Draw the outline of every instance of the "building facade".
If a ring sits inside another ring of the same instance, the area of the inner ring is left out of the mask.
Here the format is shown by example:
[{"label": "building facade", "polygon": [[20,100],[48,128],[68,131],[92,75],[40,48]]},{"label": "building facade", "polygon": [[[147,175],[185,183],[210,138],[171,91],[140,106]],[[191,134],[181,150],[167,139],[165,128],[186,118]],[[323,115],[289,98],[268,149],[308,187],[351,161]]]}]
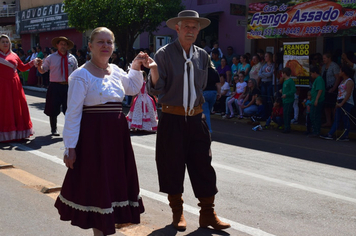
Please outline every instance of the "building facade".
[{"label": "building facade", "polygon": [[18,12],[16,12],[16,33],[21,36],[21,41],[23,49],[26,51],[35,46],[40,45],[43,49],[46,47],[52,47],[51,42],[52,38],[60,36],[64,36],[73,41],[78,49],[82,48],[85,37],[82,33],[73,28],[69,27],[68,22],[68,16],[64,9],[63,1],[59,0],[20,0],[20,8]]}]

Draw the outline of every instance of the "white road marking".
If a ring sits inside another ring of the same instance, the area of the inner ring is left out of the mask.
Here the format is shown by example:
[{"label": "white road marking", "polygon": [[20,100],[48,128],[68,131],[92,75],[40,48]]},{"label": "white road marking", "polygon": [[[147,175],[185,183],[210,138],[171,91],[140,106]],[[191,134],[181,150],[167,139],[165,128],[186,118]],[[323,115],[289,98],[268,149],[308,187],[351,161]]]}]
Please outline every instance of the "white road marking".
[{"label": "white road marking", "polygon": [[[39,121],[40,122],[50,124],[48,123],[50,122],[45,120],[32,117],[31,116],[31,120]],[[62,127],[64,127],[64,125],[57,123],[57,126]]]},{"label": "white road marking", "polygon": [[[240,169],[229,166],[223,165],[212,161],[212,165],[217,168],[230,171],[236,173],[245,175],[256,178],[261,179],[265,181],[271,182],[282,185],[302,190],[334,198],[346,201],[353,203],[356,203],[356,199],[354,198],[344,196],[330,192],[317,189],[299,184],[293,183],[270,177],[258,174]],[[137,146],[151,150],[155,150],[156,149],[149,146],[133,143],[132,141],[132,144]]]},{"label": "white road marking", "polygon": [[[238,231],[246,233],[253,236],[274,236],[274,235],[263,231],[259,229],[254,228],[235,222],[225,218],[219,216],[219,219],[222,221],[230,224],[232,228]],[[167,197],[145,190],[141,188],[140,191],[141,194],[147,197],[161,202],[165,204],[169,204]],[[199,209],[188,205],[185,203],[183,207],[185,211],[195,215],[199,216]]]},{"label": "white road marking", "polygon": [[[270,234],[259,229],[253,228],[225,218],[219,217],[222,221],[230,224],[232,228],[238,231],[246,233],[253,236],[275,236],[272,234]],[[62,160],[55,156],[49,155],[45,153],[40,151],[34,150],[24,145],[17,143],[11,143],[11,145],[21,150],[26,151],[33,154],[60,165],[65,166]],[[147,197],[161,202],[165,204],[169,204],[167,198],[163,196],[158,194],[144,189],[140,189],[141,194]],[[199,209],[188,205],[184,203],[184,210],[195,215],[199,216]],[[155,148],[136,143],[132,143],[133,145],[145,148],[152,150],[155,150]]]},{"label": "white road marking", "polygon": [[24,145],[17,143],[11,143],[11,145],[20,149],[24,151],[26,151],[33,154],[48,160],[61,165],[65,166],[65,164],[62,159],[58,158],[60,157],[50,155],[43,152],[32,149]]}]

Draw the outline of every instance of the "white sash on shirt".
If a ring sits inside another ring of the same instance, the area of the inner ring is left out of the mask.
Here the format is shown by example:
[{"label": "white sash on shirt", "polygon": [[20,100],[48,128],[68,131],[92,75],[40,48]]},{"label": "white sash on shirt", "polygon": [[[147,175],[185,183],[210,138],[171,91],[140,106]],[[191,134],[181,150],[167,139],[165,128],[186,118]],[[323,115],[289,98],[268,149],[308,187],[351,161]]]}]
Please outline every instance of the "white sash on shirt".
[{"label": "white sash on shirt", "polygon": [[[182,47],[183,51],[183,56],[186,61],[185,60],[184,67],[184,74],[183,101],[183,105],[185,112],[185,114],[190,116],[194,114],[194,105],[196,98],[196,94],[194,82],[194,66],[191,60],[193,56],[193,45],[192,45],[189,52],[190,56],[188,59],[185,51]],[[188,77],[187,68],[188,64],[190,68],[189,80],[189,84],[188,83]],[[188,92],[190,89],[189,109],[189,111],[187,111],[188,107]],[[189,86],[189,90],[188,87],[188,85]]]},{"label": "white sash on shirt", "polygon": [[14,69],[16,71],[17,66],[11,63],[5,59],[4,58],[0,58],[0,64],[2,64],[9,67]]}]

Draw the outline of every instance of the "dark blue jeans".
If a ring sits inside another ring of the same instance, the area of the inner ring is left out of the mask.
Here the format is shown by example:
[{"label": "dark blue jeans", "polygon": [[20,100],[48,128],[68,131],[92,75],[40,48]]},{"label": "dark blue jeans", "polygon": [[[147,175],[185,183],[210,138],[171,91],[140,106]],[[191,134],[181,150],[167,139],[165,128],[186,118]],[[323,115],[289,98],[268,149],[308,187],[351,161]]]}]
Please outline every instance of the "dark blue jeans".
[{"label": "dark blue jeans", "polygon": [[286,131],[290,131],[291,127],[290,124],[292,117],[293,106],[293,102],[289,103],[284,103],[283,106],[283,114],[284,126],[284,130]]},{"label": "dark blue jeans", "polygon": [[268,116],[271,113],[273,105],[272,103],[273,91],[273,87],[272,82],[261,82],[261,97],[263,98],[266,103],[266,110]]},{"label": "dark blue jeans", "polygon": [[282,126],[283,124],[283,118],[278,116],[276,117],[271,118],[271,116],[267,119],[266,124],[266,126],[269,126],[272,120],[278,125],[278,127]]},{"label": "dark blue jeans", "polygon": [[313,134],[319,135],[320,134],[321,124],[321,116],[323,111],[324,103],[325,102],[319,102],[317,106],[314,106],[314,104],[311,104],[310,117],[310,118],[312,129]]},{"label": "dark blue jeans", "polygon": [[[348,137],[349,132],[350,128],[350,119],[346,113],[340,108],[339,107],[336,109],[334,122],[332,126],[330,132],[329,130],[329,135],[333,135],[337,129],[340,122],[341,121],[343,122],[344,126],[345,132],[341,138]],[[353,105],[349,104],[350,103],[346,103],[341,107],[348,113],[350,113],[351,109],[352,109]]]},{"label": "dark blue jeans", "polygon": [[203,109],[203,114],[204,114],[206,118],[206,122],[209,128],[209,131],[212,132],[210,118],[210,113],[216,101],[217,91],[209,90],[207,91],[203,91],[203,97],[204,95],[205,102],[202,107]]}]

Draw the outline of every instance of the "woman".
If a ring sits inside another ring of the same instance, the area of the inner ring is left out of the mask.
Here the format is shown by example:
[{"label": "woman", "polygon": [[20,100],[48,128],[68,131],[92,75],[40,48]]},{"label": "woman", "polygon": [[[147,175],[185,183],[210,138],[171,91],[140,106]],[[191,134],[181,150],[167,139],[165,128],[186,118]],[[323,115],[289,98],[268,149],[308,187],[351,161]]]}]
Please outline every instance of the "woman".
[{"label": "woman", "polygon": [[332,117],[333,111],[337,97],[337,89],[339,82],[339,80],[338,75],[340,70],[338,65],[334,62],[332,60],[332,56],[330,53],[326,53],[324,54],[323,55],[323,61],[324,65],[322,67],[321,75],[323,78],[325,82],[325,89],[326,87],[325,93],[324,110],[326,119],[326,123],[322,124],[322,127],[327,127],[332,125]]},{"label": "woman", "polygon": [[66,114],[63,136],[65,146],[64,161],[68,169],[61,192],[56,201],[55,206],[58,210],[62,220],[71,222],[71,224],[85,229],[93,228],[94,236],[115,234],[115,223],[140,223],[140,214],[145,211],[139,193],[139,185],[134,155],[131,144],[127,121],[125,116],[122,112],[121,102],[126,94],[135,95],[141,90],[143,79],[140,69],[141,65],[151,68],[151,76],[158,76],[157,66],[153,60],[149,58],[147,54],[141,53],[133,60],[131,69],[128,74],[115,65],[107,63],[113,51],[115,38],[112,31],[104,27],[100,27],[93,30],[88,44],[92,54],[92,59],[83,66],[72,73],[69,78],[68,107]]},{"label": "woman", "polygon": [[247,55],[244,55],[240,56],[240,64],[238,66],[238,73],[242,71],[244,71],[245,75],[244,81],[247,82],[249,79],[249,74],[251,67],[249,63],[249,61]]},{"label": "woman", "polygon": [[225,111],[224,113],[226,100],[230,95],[230,88],[229,84],[226,80],[226,75],[222,74],[223,75],[220,75],[220,97],[217,97],[216,102],[214,105],[214,113],[216,114],[221,113],[222,116],[225,115]]},{"label": "woman", "polygon": [[[30,85],[36,86],[38,81],[37,76],[37,69],[35,67],[31,67],[29,73],[28,80],[27,84]],[[35,60],[33,59],[37,58],[38,53],[36,47],[32,47],[31,52],[32,52],[31,56],[30,61]]]},{"label": "woman", "polygon": [[233,63],[231,67],[231,71],[232,75],[237,74],[238,70],[238,66],[240,63],[239,58],[238,60],[238,56],[234,56],[232,60]]},{"label": "woman", "polygon": [[224,74],[226,75],[227,81],[231,81],[231,75],[232,77],[231,70],[231,69],[229,65],[227,65],[227,61],[225,57],[223,57],[220,62],[221,62],[221,65],[216,68],[218,69],[216,69],[219,75]]},{"label": "woman", "polygon": [[20,79],[17,73],[17,69],[21,71],[26,71],[32,67],[38,59],[35,59],[26,64],[23,63],[17,55],[11,49],[11,41],[7,35],[0,35],[0,69],[1,73],[0,80],[0,93],[1,97],[0,102],[0,142],[5,142],[27,138],[34,134],[29,112],[25,96]]},{"label": "woman", "polygon": [[250,79],[248,82],[247,87],[247,91],[246,89],[247,94],[242,102],[239,102],[239,106],[243,109],[243,114],[240,114],[239,120],[243,118],[244,113],[246,115],[250,116],[255,114],[258,110],[258,108],[256,104],[255,105],[255,101],[260,92],[257,86],[257,82],[253,79]]},{"label": "woman", "polygon": [[350,119],[348,115],[351,111],[351,110],[354,105],[353,94],[354,86],[354,82],[352,79],[354,72],[348,66],[344,65],[341,69],[339,74],[342,79],[341,83],[338,87],[337,102],[335,107],[336,111],[335,115],[335,119],[331,129],[326,136],[321,136],[322,138],[327,139],[333,139],[332,135],[334,134],[338,127],[340,121],[343,121],[344,127],[344,131],[342,135],[336,140],[341,141],[348,141],[348,136],[350,128]]},{"label": "woman", "polygon": [[[206,87],[203,92],[203,97],[204,95],[205,102],[202,107],[203,109],[203,114],[205,115],[205,119],[209,129],[210,133],[212,133],[212,131],[210,119],[210,114],[215,103],[217,99],[220,99],[221,93],[220,81],[218,72],[213,67],[209,67],[208,70],[208,78]],[[225,62],[226,63],[226,59]]]},{"label": "woman", "polygon": [[78,64],[78,68],[79,67],[86,63],[86,60],[84,51],[82,49],[78,49],[76,52]]},{"label": "woman", "polygon": [[261,95],[263,99],[268,102],[267,103],[266,109],[267,111],[267,115],[269,115],[272,110],[272,106],[273,88],[273,79],[274,71],[275,67],[273,61],[273,57],[272,53],[268,52],[264,55],[265,62],[260,69],[258,75],[261,79],[260,84]]},{"label": "woman", "polygon": [[[234,117],[234,111],[232,105],[234,103],[238,104],[237,102],[242,99],[244,98],[243,95],[247,86],[247,84],[244,80],[245,75],[243,71],[242,71],[235,75],[234,76],[234,80],[236,84],[236,88],[235,92],[232,93],[230,98],[227,102],[227,107],[229,110],[230,116],[225,117],[229,119],[230,119]],[[241,115],[243,114],[242,110],[239,105],[239,114]]]},{"label": "woman", "polygon": [[253,64],[254,64],[251,69],[249,74],[251,79],[255,79],[258,85],[259,83],[260,85],[260,78],[258,76],[259,71],[261,67],[262,66],[260,62],[260,58],[258,54],[255,54],[252,58]]}]

